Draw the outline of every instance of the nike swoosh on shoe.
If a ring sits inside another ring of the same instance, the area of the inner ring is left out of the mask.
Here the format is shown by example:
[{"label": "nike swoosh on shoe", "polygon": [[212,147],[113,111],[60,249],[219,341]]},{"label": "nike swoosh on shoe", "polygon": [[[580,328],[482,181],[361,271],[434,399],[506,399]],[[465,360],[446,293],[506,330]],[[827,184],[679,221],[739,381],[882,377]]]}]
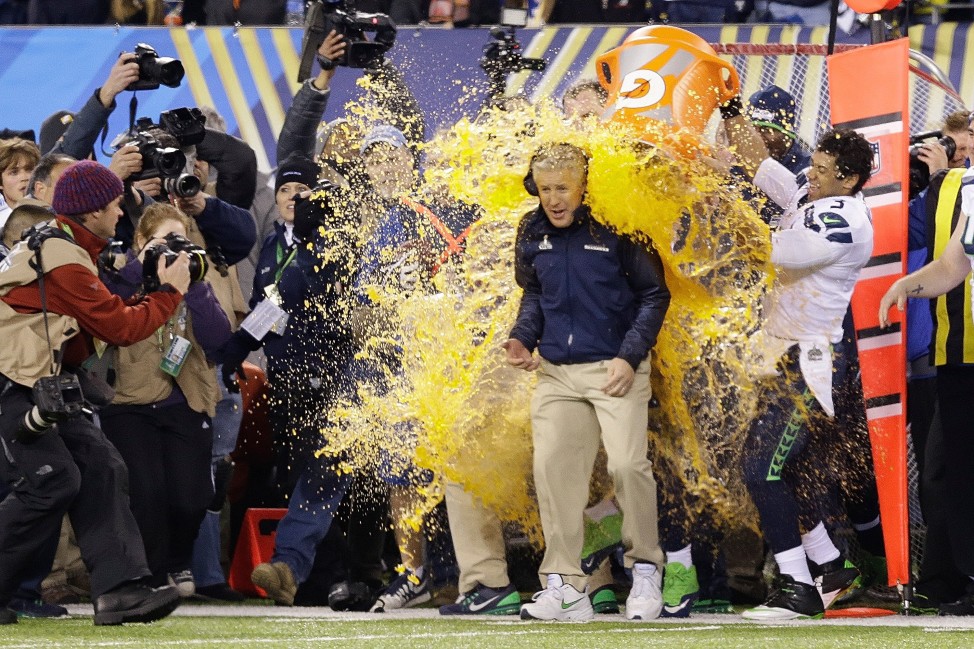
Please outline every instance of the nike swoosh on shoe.
[{"label": "nike swoosh on shoe", "polygon": [[490,606],[500,600],[501,596],[498,595],[480,604],[476,604],[472,603],[468,606],[471,612],[478,612]]}]

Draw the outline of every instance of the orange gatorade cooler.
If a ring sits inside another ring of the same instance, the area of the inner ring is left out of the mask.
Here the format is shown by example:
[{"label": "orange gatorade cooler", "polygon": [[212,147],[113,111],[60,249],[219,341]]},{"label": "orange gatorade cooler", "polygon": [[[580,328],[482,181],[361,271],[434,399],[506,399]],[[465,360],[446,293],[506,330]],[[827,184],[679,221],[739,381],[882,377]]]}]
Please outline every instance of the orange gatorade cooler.
[{"label": "orange gatorade cooler", "polygon": [[637,125],[645,124],[647,119],[663,123],[675,129],[685,129],[700,135],[717,106],[739,93],[739,78],[733,67],[718,57],[712,47],[702,38],[684,29],[667,25],[643,27],[630,34],[620,46],[605,53],[597,59],[596,65],[599,81],[609,94],[603,119]]}]

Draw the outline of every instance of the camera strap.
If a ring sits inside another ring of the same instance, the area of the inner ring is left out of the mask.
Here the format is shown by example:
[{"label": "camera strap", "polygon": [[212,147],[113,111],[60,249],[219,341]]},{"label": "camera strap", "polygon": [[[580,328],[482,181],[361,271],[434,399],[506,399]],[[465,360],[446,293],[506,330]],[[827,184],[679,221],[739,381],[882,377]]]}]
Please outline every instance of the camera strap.
[{"label": "camera strap", "polygon": [[42,258],[41,245],[37,245],[35,252],[35,256],[36,264],[33,259],[29,264],[36,270],[38,277],[39,296],[41,309],[43,316],[45,335],[51,358],[51,375],[56,376],[59,374],[61,365],[61,353],[54,350],[49,331],[49,320],[45,287],[44,272]]}]

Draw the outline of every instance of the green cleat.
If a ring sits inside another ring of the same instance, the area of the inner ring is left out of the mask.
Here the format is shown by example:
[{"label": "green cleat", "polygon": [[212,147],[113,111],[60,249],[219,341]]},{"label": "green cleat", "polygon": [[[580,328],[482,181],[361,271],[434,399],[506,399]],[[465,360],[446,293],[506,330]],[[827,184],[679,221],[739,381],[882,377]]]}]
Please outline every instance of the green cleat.
[{"label": "green cleat", "polygon": [[699,597],[699,585],[695,566],[687,567],[677,562],[666,563],[664,572],[663,587],[663,608],[660,617],[667,617],[682,618],[689,617],[694,603]]},{"label": "green cleat", "polygon": [[591,599],[593,608],[596,614],[620,614],[620,609],[616,595],[610,584],[599,588],[591,594]]}]

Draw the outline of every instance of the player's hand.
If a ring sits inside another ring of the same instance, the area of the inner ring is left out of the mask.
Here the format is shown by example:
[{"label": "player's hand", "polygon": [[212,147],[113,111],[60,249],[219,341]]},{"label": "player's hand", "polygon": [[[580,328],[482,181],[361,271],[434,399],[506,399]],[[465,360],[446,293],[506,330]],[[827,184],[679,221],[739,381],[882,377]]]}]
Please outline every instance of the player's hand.
[{"label": "player's hand", "polygon": [[626,361],[618,357],[612,359],[608,362],[606,382],[601,389],[607,396],[620,397],[625,396],[631,388],[634,382],[635,372],[631,365]]},{"label": "player's hand", "polygon": [[511,338],[504,342],[502,346],[506,353],[507,361],[511,366],[529,371],[535,370],[540,364],[540,357],[534,355],[517,339]]}]

